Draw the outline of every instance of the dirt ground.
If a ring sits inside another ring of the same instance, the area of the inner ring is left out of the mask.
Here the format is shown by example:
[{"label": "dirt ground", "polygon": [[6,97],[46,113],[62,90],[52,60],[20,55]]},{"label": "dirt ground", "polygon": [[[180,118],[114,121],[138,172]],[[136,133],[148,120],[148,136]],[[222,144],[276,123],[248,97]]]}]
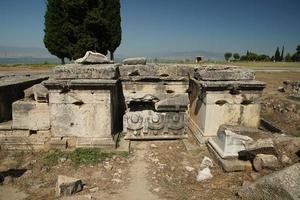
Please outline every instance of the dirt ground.
[{"label": "dirt ground", "polygon": [[[91,164],[76,166],[72,165],[71,160],[67,157],[60,157],[58,163],[51,165],[45,164],[44,160],[49,152],[7,152],[0,149],[0,170],[2,174],[0,182],[0,200],[33,200],[55,199],[55,187],[58,175],[64,175],[81,179],[85,183],[84,190],[69,198],[65,197],[59,199],[76,199],[81,200],[88,199],[135,200],[169,200],[218,199],[238,199],[236,193],[245,183],[253,180],[262,175],[269,173],[269,171],[264,171],[260,174],[255,172],[243,172],[225,173],[215,162],[211,170],[213,178],[199,183],[196,178],[202,161],[205,156],[213,158],[205,146],[199,146],[190,134],[189,139],[184,141],[159,141],[131,142],[131,153],[127,156],[114,156],[96,164]],[[286,94],[278,92],[277,88],[286,80],[300,80],[300,73],[291,72],[261,73],[257,73],[257,79],[267,83],[267,87],[263,94],[262,105],[262,116],[289,134],[299,136],[300,130],[300,123],[299,103],[288,99]],[[1,165],[11,163],[15,166],[8,171],[1,170]]]},{"label": "dirt ground", "polygon": [[262,111],[261,113],[262,117],[269,121],[273,124],[279,128],[283,130],[288,134],[300,137],[300,101],[290,100],[287,93],[283,93],[278,91],[278,87],[283,86],[283,81],[289,80],[292,81],[296,81],[296,80],[300,81],[300,72],[275,72],[271,73],[261,72],[256,72],[256,79],[265,82],[267,86],[263,93],[262,104]]}]

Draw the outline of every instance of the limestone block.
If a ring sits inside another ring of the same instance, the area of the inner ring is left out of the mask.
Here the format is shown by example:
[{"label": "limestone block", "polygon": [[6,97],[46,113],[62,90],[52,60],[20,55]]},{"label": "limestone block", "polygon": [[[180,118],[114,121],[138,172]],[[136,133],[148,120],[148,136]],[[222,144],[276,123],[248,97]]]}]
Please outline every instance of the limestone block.
[{"label": "limestone block", "polygon": [[68,64],[64,65],[58,66],[54,68],[54,78],[57,79],[113,79],[117,78],[118,74],[117,72],[118,70],[117,66],[113,64],[96,64],[92,65],[74,64]]},{"label": "limestone block", "polygon": [[50,91],[49,97],[51,118],[50,117],[51,125],[51,131],[54,137],[59,137],[88,137],[95,138],[99,137],[104,138],[112,138],[112,118],[111,95],[110,90],[99,90],[95,91],[89,90],[73,90],[67,93],[60,93],[57,91]]},{"label": "limestone block", "polygon": [[294,200],[298,200],[300,196],[300,163],[297,163],[280,171],[272,173],[257,180],[251,184],[243,187],[239,190],[238,195],[243,199],[247,199],[270,200],[279,199]]},{"label": "limestone block", "polygon": [[81,180],[79,179],[74,178],[61,175],[59,175],[58,178],[55,191],[56,191],[56,195],[57,197],[64,196],[68,196],[81,191],[83,188],[83,184]]},{"label": "limestone block", "polygon": [[226,130],[220,130],[217,137],[209,139],[208,141],[213,148],[217,151],[219,155],[223,158],[238,157],[238,153],[241,151],[245,150],[245,144],[254,141],[250,137],[237,134],[229,130],[225,129]]},{"label": "limestone block", "polygon": [[123,60],[123,64],[126,65],[146,65],[147,60],[146,59],[145,57],[139,57],[137,58],[128,58]]},{"label": "limestone block", "polygon": [[75,63],[82,64],[103,64],[112,63],[112,61],[111,61],[104,55],[103,54],[90,51],[87,51],[84,57],[80,58],[75,61]]},{"label": "limestone block", "polygon": [[12,127],[15,129],[19,129],[38,130],[47,130],[50,128],[50,124],[49,107],[47,103],[39,103],[35,101],[25,101],[21,100],[13,103],[12,107],[13,111],[12,115],[13,117],[13,123]]}]

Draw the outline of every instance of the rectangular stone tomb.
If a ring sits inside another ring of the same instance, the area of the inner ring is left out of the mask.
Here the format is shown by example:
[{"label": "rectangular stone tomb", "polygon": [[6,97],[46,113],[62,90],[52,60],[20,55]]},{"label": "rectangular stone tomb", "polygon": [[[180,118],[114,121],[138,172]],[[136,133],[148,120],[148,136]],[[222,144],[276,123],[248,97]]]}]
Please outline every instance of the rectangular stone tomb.
[{"label": "rectangular stone tomb", "polygon": [[[216,136],[219,128],[222,124],[233,125],[241,125],[246,127],[257,128],[260,122],[260,111],[261,107],[260,102],[262,91],[266,85],[261,82],[253,80],[248,80],[255,76],[248,71],[243,72],[243,70],[239,70],[235,69],[225,73],[223,69],[219,75],[217,69],[210,71],[206,75],[206,71],[201,71],[201,73],[196,73],[198,79],[191,78],[189,92],[190,104],[188,125],[193,132],[197,134],[201,134],[201,137],[207,138]],[[226,74],[230,77],[226,81]],[[212,72],[216,75],[213,77]]]},{"label": "rectangular stone tomb", "polygon": [[114,146],[113,136],[117,133],[118,129],[117,129],[119,121],[117,101],[118,101],[117,84],[117,80],[94,80],[88,79],[84,80],[71,80],[67,82],[58,80],[52,80],[45,83],[45,85],[49,90],[50,119],[52,136],[55,137],[77,138],[76,147],[81,147],[85,146],[90,147],[101,147],[103,143],[95,142],[99,140],[104,141],[102,146]]},{"label": "rectangular stone tomb", "polygon": [[188,87],[188,74],[193,71],[192,68],[182,66],[166,65],[144,65],[123,65],[119,66],[122,83],[123,91],[126,107],[126,111],[123,120],[123,130],[126,134],[125,139],[134,140],[159,139],[179,139],[187,137],[186,126],[186,121],[187,117],[185,112],[189,103],[187,91]]}]

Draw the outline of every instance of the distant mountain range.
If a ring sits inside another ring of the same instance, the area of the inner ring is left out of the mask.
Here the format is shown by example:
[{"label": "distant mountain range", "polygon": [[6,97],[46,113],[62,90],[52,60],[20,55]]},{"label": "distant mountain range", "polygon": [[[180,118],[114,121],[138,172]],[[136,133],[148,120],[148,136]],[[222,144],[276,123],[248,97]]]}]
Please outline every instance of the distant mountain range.
[{"label": "distant mountain range", "polygon": [[[41,63],[45,62],[52,63],[59,63],[59,59],[49,53],[46,48],[36,47],[16,47],[0,46],[0,63],[12,64],[19,63]],[[175,52],[161,52],[149,53],[141,54],[149,59],[172,60],[176,61],[181,60],[194,60],[198,56],[202,56],[206,60],[223,60],[223,54],[214,52],[204,51],[185,51],[179,52],[181,51]],[[118,52],[115,57],[119,60],[129,57],[133,57],[125,52]]]}]

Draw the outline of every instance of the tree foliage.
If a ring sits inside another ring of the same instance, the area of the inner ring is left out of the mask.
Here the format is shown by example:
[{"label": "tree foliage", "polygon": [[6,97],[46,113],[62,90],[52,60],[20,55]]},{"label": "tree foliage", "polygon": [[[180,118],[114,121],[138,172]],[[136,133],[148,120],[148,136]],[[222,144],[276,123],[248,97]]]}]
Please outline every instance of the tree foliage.
[{"label": "tree foliage", "polygon": [[276,62],[281,61],[281,57],[279,49],[279,47],[277,47],[274,57],[274,58]]},{"label": "tree foliage", "polygon": [[121,42],[121,28],[120,24],[121,20],[120,15],[120,0],[48,0],[47,9],[45,16],[45,46],[48,48],[49,52],[60,58],[76,59],[83,56],[88,50],[95,51],[106,55],[108,50],[114,52]]},{"label": "tree foliage", "polygon": [[234,52],[233,57],[235,60],[239,60],[240,59],[240,55],[237,53],[235,53]]},{"label": "tree foliage", "polygon": [[240,60],[243,61],[270,61],[271,59],[268,55],[262,54],[260,55],[253,52],[247,51],[246,55],[241,56]]},{"label": "tree foliage", "polygon": [[225,60],[228,61],[229,61],[232,56],[232,53],[230,52],[226,52],[224,55]]},{"label": "tree foliage", "polygon": [[62,60],[62,63],[64,63],[64,58],[71,58],[71,55],[69,51],[70,45],[68,37],[65,28],[67,20],[67,14],[64,9],[63,2],[63,0],[49,0],[47,6],[47,10],[45,16],[45,30],[44,43],[49,52]]}]

